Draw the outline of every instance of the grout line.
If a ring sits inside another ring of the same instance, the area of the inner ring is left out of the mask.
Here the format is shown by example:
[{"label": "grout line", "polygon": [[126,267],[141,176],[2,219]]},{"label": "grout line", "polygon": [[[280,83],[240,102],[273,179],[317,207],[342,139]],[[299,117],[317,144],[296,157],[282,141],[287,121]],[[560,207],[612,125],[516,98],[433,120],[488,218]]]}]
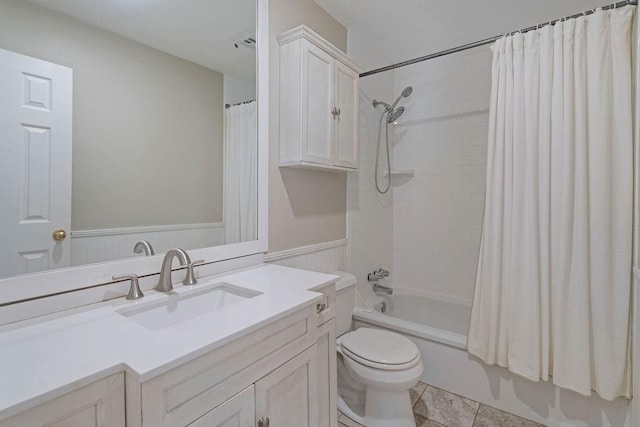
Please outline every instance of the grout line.
[{"label": "grout line", "polygon": [[480,407],[482,404],[478,402],[475,403],[478,403],[478,407],[474,416],[473,422],[472,423],[472,427],[475,426],[476,422],[477,416],[479,412]]},{"label": "grout line", "polygon": [[426,383],[420,382],[425,385],[425,387],[423,391],[419,394],[417,399],[415,403],[413,404],[412,409],[417,405],[420,400],[421,396],[424,395],[424,394],[429,386]]}]

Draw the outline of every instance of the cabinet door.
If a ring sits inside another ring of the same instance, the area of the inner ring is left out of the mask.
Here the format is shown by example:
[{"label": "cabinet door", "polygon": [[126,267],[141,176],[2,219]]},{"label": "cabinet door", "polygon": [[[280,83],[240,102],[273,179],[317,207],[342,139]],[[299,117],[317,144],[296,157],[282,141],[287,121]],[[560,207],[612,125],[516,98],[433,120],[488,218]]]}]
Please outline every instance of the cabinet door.
[{"label": "cabinet door", "polygon": [[254,386],[252,385],[220,405],[199,419],[189,425],[189,427],[255,427],[255,407]]},{"label": "cabinet door", "polygon": [[52,400],[8,419],[0,422],[0,427],[36,427],[40,426],[55,427],[125,427],[124,373],[119,373]]},{"label": "cabinet door", "polygon": [[336,326],[335,319],[331,319],[317,328],[318,339],[317,343],[318,353],[318,384],[319,396],[318,400],[319,408],[319,427],[337,427],[337,376],[336,333]]},{"label": "cabinet door", "polygon": [[359,131],[358,127],[359,103],[359,74],[337,60],[335,63],[335,91],[336,106],[339,110],[339,114],[336,121],[335,152],[335,165],[352,168],[358,168],[358,147]]},{"label": "cabinet door", "polygon": [[268,424],[273,427],[279,426],[312,427],[318,427],[318,394],[317,345],[311,347],[255,383],[256,409],[256,417],[270,420]]},{"label": "cabinet door", "polygon": [[302,45],[302,61],[301,104],[302,112],[301,116],[302,124],[302,151],[301,156],[303,161],[332,165],[334,157],[332,139],[333,141],[334,117],[332,113],[333,106],[334,86],[333,58],[321,49],[304,39]]}]

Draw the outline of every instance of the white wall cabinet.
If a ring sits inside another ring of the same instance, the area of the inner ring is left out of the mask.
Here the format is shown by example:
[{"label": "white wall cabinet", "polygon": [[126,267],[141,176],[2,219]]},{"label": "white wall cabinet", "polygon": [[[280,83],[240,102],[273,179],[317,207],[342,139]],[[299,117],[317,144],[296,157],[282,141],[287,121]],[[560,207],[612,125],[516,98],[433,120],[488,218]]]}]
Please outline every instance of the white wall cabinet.
[{"label": "white wall cabinet", "polygon": [[115,374],[57,398],[0,422],[0,427],[37,427],[41,426],[54,427],[125,427],[125,416],[124,373]]},{"label": "white wall cabinet", "polygon": [[358,91],[360,67],[341,51],[305,26],[300,26],[279,36],[280,52],[280,166],[285,166],[340,171],[349,171],[356,170],[358,166]]}]

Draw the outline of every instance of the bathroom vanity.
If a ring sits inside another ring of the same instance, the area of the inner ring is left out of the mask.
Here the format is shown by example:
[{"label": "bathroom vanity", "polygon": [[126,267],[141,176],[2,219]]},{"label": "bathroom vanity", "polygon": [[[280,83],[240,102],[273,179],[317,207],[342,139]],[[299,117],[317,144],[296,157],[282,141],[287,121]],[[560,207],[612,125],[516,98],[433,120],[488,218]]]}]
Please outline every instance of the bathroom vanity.
[{"label": "bathroom vanity", "polygon": [[177,286],[170,294],[150,292],[141,300],[108,302],[37,320],[18,323],[0,330],[0,364],[4,367],[3,380],[0,384],[0,426],[51,425],[80,426],[269,426],[333,426],[337,425],[335,403],[335,276],[264,264],[235,272],[202,278],[196,287]]}]

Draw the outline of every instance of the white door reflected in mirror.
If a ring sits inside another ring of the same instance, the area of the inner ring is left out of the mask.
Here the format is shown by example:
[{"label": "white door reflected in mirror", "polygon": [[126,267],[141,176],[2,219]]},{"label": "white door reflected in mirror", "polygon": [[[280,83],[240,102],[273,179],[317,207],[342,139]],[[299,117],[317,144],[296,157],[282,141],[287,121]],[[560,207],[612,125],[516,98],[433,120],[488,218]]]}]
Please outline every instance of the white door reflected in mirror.
[{"label": "white door reflected in mirror", "polygon": [[[190,250],[258,240],[256,56],[256,0],[238,0],[125,2],[113,0],[0,0],[0,94],[0,170],[0,226],[4,233],[0,243],[0,280],[27,273],[141,257],[147,253],[133,251],[138,241],[147,241],[159,255],[176,246]],[[65,239],[51,239],[55,230],[65,230]],[[237,113],[251,108],[248,114]]]},{"label": "white door reflected in mirror", "polygon": [[2,207],[0,211],[0,229],[4,231],[0,246],[0,278],[70,266],[70,239],[63,238],[59,230],[69,229],[71,222],[72,103],[72,70],[60,65],[0,49],[0,116],[0,181],[2,185]]}]

